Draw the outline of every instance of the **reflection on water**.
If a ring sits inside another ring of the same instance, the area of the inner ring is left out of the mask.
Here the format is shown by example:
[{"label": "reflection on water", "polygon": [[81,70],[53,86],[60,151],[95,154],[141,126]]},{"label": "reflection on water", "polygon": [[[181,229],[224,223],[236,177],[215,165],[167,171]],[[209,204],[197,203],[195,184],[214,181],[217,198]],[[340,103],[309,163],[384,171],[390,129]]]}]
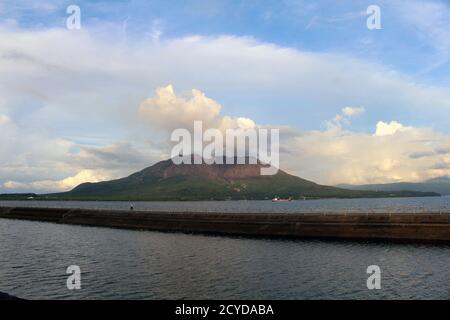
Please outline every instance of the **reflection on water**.
[{"label": "reflection on water", "polygon": [[[20,297],[34,299],[113,299],[290,299],[401,298],[450,299],[450,246],[444,246],[333,241],[256,239],[152,232],[145,232],[0,219],[0,290]],[[82,273],[82,290],[70,292],[66,287],[66,268],[70,265],[80,265]],[[382,271],[382,289],[369,291],[366,286],[366,267],[374,264],[379,265]]]}]

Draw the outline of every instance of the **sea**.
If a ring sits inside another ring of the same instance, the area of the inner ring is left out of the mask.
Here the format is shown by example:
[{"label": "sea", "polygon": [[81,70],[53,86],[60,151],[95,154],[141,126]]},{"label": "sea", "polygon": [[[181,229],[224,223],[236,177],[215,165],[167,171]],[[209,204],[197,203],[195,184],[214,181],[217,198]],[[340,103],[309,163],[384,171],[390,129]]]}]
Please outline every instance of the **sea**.
[{"label": "sea", "polygon": [[[450,244],[395,243],[387,242],[258,238],[112,229],[99,227],[74,226],[40,222],[0,219],[0,291],[27,299],[258,299],[450,299]],[[312,200],[275,203],[268,201],[145,202],[57,201],[0,201],[0,206],[60,207],[128,210],[132,203],[134,210],[174,212],[193,211],[231,213],[239,212],[284,213],[333,212],[405,212],[450,214],[450,197],[428,197],[424,198],[346,199]],[[80,269],[80,289],[69,289],[68,282],[72,274],[66,272],[71,265]],[[379,267],[380,289],[369,289],[368,280],[373,274],[367,271],[370,265]]]}]

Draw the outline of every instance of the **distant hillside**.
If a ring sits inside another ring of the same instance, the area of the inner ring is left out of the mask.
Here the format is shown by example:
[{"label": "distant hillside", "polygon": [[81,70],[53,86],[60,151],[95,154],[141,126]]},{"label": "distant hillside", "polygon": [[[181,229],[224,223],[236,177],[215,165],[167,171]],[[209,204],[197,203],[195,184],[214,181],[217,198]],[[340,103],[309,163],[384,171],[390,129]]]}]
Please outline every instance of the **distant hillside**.
[{"label": "distant hillside", "polygon": [[280,170],[275,176],[260,176],[261,164],[232,165],[224,164],[176,165],[169,159],[158,163],[141,171],[121,179],[95,183],[84,183],[68,192],[41,196],[40,198],[50,199],[85,200],[209,200],[270,199],[276,196],[296,199],[307,198],[341,198],[374,197],[423,196],[438,196],[434,193],[358,191],[320,185],[289,174]]},{"label": "distant hillside", "polygon": [[0,194],[0,200],[28,200],[35,199],[39,197],[37,194],[33,193],[11,193],[7,194]]},{"label": "distant hillside", "polygon": [[447,177],[441,177],[418,183],[411,183],[405,182],[385,184],[379,184],[357,185],[350,185],[344,184],[337,186],[340,187],[355,190],[381,191],[390,192],[404,191],[433,192],[438,193],[442,195],[450,195],[450,179]]}]

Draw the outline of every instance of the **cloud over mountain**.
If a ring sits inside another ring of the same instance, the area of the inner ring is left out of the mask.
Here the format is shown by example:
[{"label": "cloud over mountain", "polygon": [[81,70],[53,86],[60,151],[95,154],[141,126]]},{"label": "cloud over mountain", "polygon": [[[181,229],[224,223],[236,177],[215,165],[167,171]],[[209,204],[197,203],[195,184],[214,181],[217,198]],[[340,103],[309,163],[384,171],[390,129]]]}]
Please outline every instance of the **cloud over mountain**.
[{"label": "cloud over mountain", "polygon": [[[438,120],[442,127],[450,109],[450,91],[448,87],[424,84],[413,77],[380,63],[334,52],[312,52],[281,46],[252,38],[228,35],[161,38],[156,42],[130,42],[112,27],[106,40],[88,28],[75,32],[59,29],[25,29],[2,25],[0,31],[0,191],[27,190],[34,182],[51,181],[61,188],[68,188],[69,184],[60,182],[73,176],[81,182],[104,177],[118,177],[168,156],[167,133],[174,128],[189,127],[195,119],[201,119],[210,126],[220,128],[274,127],[281,128],[281,163],[288,171],[321,183],[371,183],[426,179],[449,174],[449,154],[436,151],[450,148],[449,135],[426,127]],[[402,116],[415,114],[414,121],[423,121],[423,125],[412,124]],[[410,155],[431,152],[430,156],[416,157]],[[364,122],[357,130],[351,126]]]}]

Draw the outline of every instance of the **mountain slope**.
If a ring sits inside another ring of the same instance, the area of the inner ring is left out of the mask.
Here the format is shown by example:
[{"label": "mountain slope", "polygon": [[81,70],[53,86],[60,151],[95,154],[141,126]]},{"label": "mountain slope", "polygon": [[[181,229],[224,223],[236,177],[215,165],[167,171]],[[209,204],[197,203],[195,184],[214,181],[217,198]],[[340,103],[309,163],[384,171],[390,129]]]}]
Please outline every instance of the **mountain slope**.
[{"label": "mountain slope", "polygon": [[121,179],[96,183],[84,183],[68,192],[56,194],[45,195],[45,199],[114,200],[197,200],[258,199],[273,198],[273,196],[298,198],[335,198],[410,196],[416,196],[437,195],[409,192],[392,193],[380,192],[347,190],[339,188],[319,185],[292,175],[280,170],[275,176],[260,176],[261,164],[251,164],[239,165],[235,164],[191,165],[184,164],[176,165],[169,159],[158,163],[141,171]]},{"label": "mountain slope", "polygon": [[421,192],[433,192],[438,193],[442,195],[450,195],[450,179],[447,177],[437,178],[428,180],[423,182],[416,183],[402,182],[398,183],[382,184],[353,185],[342,184],[337,187],[345,188],[353,190],[358,190],[379,191],[392,192],[405,191],[405,190]]}]

